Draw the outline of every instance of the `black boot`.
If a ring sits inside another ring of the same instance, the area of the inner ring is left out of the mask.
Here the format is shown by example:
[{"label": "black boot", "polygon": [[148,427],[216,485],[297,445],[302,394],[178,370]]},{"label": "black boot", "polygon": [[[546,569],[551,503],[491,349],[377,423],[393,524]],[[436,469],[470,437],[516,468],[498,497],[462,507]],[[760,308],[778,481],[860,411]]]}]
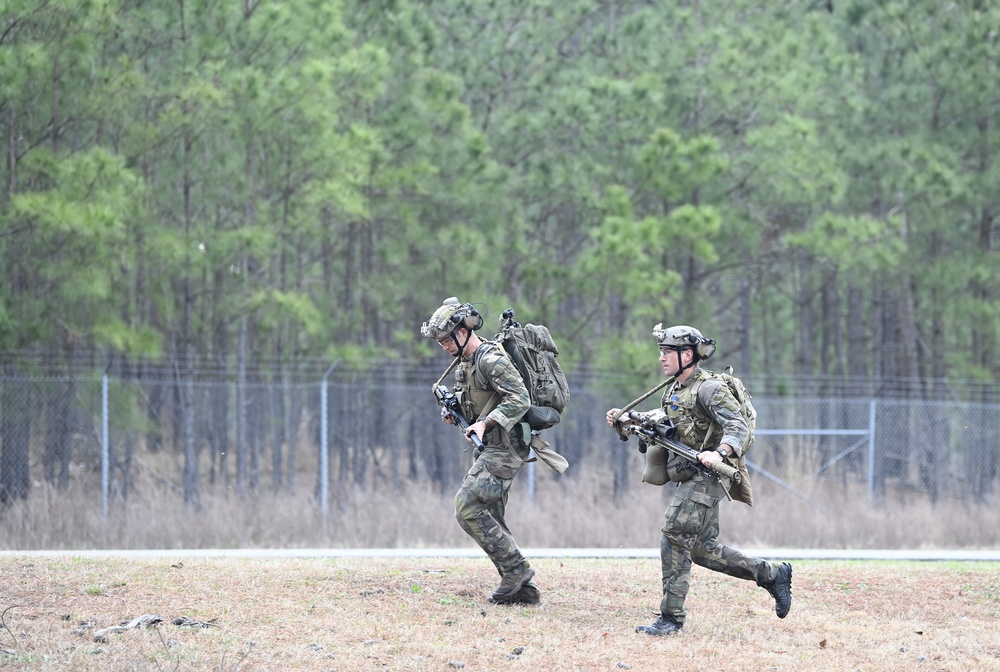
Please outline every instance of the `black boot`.
[{"label": "black boot", "polygon": [[768,584],[758,584],[769,592],[775,601],[775,613],[780,618],[785,618],[790,610],[792,597],[791,594],[792,566],[787,562],[783,562],[780,566],[773,580]]},{"label": "black boot", "polygon": [[488,601],[495,604],[530,605],[534,605],[540,603],[540,590],[532,581],[528,581],[523,585],[519,591],[512,596],[502,601],[497,601],[491,596]]},{"label": "black boot", "polygon": [[532,581],[527,581],[514,597],[512,602],[520,604],[532,605],[540,603],[540,590]]},{"label": "black boot", "polygon": [[661,614],[659,618],[653,623],[647,626],[637,626],[635,632],[657,636],[667,635],[679,632],[684,625],[671,616],[665,616]]},{"label": "black boot", "polygon": [[515,570],[504,575],[501,584],[492,594],[492,601],[496,603],[511,603],[513,599],[532,578],[535,574],[535,570],[530,567],[527,562],[524,562]]}]

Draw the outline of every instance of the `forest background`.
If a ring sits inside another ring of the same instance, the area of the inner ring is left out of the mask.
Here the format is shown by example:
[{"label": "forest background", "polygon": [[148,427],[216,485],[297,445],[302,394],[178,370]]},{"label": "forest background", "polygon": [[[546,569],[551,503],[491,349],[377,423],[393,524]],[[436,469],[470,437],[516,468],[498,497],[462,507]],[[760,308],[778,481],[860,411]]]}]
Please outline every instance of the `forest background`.
[{"label": "forest background", "polygon": [[[802,384],[827,396],[897,388],[910,398],[933,400],[945,389],[967,401],[996,403],[998,299],[1000,7],[981,1],[884,0],[763,2],[353,1],[6,1],[0,28],[0,274],[0,342],[5,380],[0,442],[12,456],[30,433],[12,411],[23,397],[18,375],[73,376],[108,371],[123,380],[169,380],[181,406],[193,413],[196,383],[228,377],[272,381],[318,380],[332,363],[362,372],[380,362],[424,372],[445,367],[436,344],[418,336],[419,326],[447,295],[478,303],[493,318],[512,305],[522,321],[548,324],[575,379],[623,374],[615,398],[632,399],[656,371],[650,331],[655,322],[694,324],[720,343],[718,357],[754,383],[753,394],[794,395]],[[40,451],[45,483],[63,489],[72,443],[50,430]],[[10,466],[4,472],[4,502],[26,498],[28,480]],[[185,461],[201,449],[182,415],[175,432]],[[996,476],[996,445],[987,467]]]}]

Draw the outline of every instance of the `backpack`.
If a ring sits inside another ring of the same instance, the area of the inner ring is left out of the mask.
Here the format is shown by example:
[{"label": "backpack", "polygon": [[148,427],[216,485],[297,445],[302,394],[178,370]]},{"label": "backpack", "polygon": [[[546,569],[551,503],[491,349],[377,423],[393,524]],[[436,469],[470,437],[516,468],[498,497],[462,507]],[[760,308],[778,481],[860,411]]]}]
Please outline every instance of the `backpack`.
[{"label": "backpack", "polygon": [[[709,371],[710,380],[714,379],[726,384],[739,405],[740,412],[748,427],[748,438],[743,447],[743,453],[738,459],[732,460],[732,464],[740,471],[741,479],[730,486],[730,496],[735,500],[752,506],[753,498],[749,474],[746,464],[746,455],[753,443],[755,436],[757,413],[752,403],[752,397],[741,380],[733,374],[733,367],[728,365],[719,373]],[[704,445],[708,443],[714,429],[714,424],[704,439]]]},{"label": "backpack", "polygon": [[[666,397],[670,390],[665,391],[661,406],[671,403],[683,406],[690,413],[696,405],[705,410],[716,392],[725,385],[738,404],[739,411],[747,426],[748,432],[747,439],[743,447],[743,454],[748,451],[755,438],[757,413],[752,403],[752,397],[741,380],[733,375],[733,367],[727,365],[721,373],[703,368],[699,369],[699,373],[687,385],[688,391],[683,400],[679,401],[676,395],[669,401]],[[708,449],[718,426],[706,418],[708,426],[707,431],[700,439],[697,434],[686,437],[690,440],[700,441],[700,445],[686,444],[700,451]],[[651,393],[662,387],[662,385],[649,392]]]},{"label": "backpack", "polygon": [[514,319],[514,310],[509,308],[501,314],[501,330],[495,339],[502,347],[519,371],[529,393],[532,405],[522,418],[533,430],[538,431],[549,428],[560,422],[561,416],[570,398],[569,385],[562,368],[556,359],[559,351],[546,326],[529,324],[522,326]]},{"label": "backpack", "polygon": [[722,379],[728,386],[735,399],[739,403],[741,414],[746,422],[749,432],[747,441],[744,447],[744,454],[748,451],[755,439],[757,413],[752,403],[752,397],[741,380],[733,375],[734,371],[732,365],[727,365],[721,373],[715,373],[716,377]]}]

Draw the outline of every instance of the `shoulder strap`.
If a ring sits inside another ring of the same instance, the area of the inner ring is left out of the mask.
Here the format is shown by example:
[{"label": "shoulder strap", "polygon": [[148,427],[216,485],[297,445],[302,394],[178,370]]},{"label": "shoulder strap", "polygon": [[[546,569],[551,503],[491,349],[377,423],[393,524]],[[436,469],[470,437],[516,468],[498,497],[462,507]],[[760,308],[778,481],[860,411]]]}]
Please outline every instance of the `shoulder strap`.
[{"label": "shoulder strap", "polygon": [[[473,355],[472,361],[477,376],[481,374],[487,378],[491,375],[493,369],[503,352],[499,345],[492,341],[484,341]],[[491,352],[496,354],[496,357],[487,357]],[[480,382],[486,384],[489,380],[480,379]]]},{"label": "shoulder strap", "polygon": [[[476,387],[484,391],[488,389],[490,375],[502,352],[499,348],[498,344],[492,341],[485,341],[474,354],[472,359],[473,367],[473,375],[476,379]],[[500,394],[495,390],[480,414],[481,418],[489,414],[500,402]],[[487,357],[491,352],[496,353],[496,357]]]},{"label": "shoulder strap", "polygon": [[[702,405],[703,409],[708,413],[708,406],[702,395],[703,388],[711,391],[710,397],[714,395],[719,386],[724,382],[715,372],[707,370],[703,370],[705,375],[698,388],[695,392],[696,396],[696,402]],[[713,419],[709,424],[708,430],[701,445],[702,451],[707,446],[715,431],[716,425]]]},{"label": "shoulder strap", "polygon": [[703,410],[708,411],[708,403],[719,387],[726,382],[714,372],[706,370],[705,369],[703,379],[698,383],[698,387],[695,391],[697,402],[702,405]]}]

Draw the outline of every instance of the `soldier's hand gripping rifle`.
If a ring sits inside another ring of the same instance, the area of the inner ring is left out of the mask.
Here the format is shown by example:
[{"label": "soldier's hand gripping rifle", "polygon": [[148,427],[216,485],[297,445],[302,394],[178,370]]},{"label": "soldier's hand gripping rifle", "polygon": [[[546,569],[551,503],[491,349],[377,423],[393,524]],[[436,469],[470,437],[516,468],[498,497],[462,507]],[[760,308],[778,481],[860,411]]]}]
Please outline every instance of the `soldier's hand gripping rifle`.
[{"label": "soldier's hand gripping rifle", "polygon": [[[620,439],[627,442],[629,434],[634,435],[639,439],[639,451],[645,454],[648,444],[654,444],[666,450],[669,454],[683,458],[692,464],[694,468],[704,475],[715,480],[725,477],[738,484],[741,480],[741,475],[738,470],[722,461],[715,463],[710,467],[706,467],[698,458],[700,452],[674,439],[676,428],[672,423],[653,423],[640,413],[628,412],[628,418],[636,423],[616,423]],[[724,489],[727,499],[732,500],[728,491]]]},{"label": "soldier's hand gripping rifle", "polygon": [[[440,384],[435,387],[434,392],[440,406],[444,408],[455,424],[461,427],[463,431],[468,429],[470,425],[463,412],[460,404],[455,394],[444,385]],[[476,433],[470,434],[472,441],[477,448],[483,447],[483,442]]]}]

